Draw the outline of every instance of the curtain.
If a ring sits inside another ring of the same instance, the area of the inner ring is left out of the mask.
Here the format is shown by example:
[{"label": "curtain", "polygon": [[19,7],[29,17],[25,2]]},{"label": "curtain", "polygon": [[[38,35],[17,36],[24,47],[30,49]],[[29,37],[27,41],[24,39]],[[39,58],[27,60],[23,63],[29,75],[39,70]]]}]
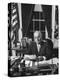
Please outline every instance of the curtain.
[{"label": "curtain", "polygon": [[32,15],[32,13],[34,8],[34,4],[22,4],[22,28],[23,36],[26,36],[30,22]]},{"label": "curtain", "polygon": [[51,24],[53,23],[51,23],[52,17],[51,19],[52,11],[52,6],[50,5],[42,5],[43,11],[44,11],[45,19],[45,23],[48,33],[48,37],[51,38],[52,38],[52,29],[50,28],[52,28]]}]

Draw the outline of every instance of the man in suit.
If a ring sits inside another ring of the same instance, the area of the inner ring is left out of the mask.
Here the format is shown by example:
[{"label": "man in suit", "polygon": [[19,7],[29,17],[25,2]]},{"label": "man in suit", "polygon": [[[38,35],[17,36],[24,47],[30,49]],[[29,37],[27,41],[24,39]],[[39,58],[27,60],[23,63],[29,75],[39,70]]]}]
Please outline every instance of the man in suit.
[{"label": "man in suit", "polygon": [[47,43],[42,41],[42,35],[40,31],[35,31],[34,34],[34,41],[32,42],[31,43],[29,47],[28,53],[29,51],[29,55],[36,55],[36,57],[40,58],[42,60],[47,60],[51,58],[52,53],[51,49],[49,45],[47,45]]}]

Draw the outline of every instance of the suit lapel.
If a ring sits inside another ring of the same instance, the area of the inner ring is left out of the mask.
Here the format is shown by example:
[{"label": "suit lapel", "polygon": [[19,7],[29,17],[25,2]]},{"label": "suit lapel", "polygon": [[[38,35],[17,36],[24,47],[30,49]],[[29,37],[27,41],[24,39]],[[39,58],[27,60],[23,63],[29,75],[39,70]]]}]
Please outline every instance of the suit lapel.
[{"label": "suit lapel", "polygon": [[42,53],[43,45],[44,44],[40,44],[41,46],[40,50],[39,51],[38,53],[37,44],[35,42],[35,50],[36,54],[41,54]]},{"label": "suit lapel", "polygon": [[41,47],[40,49],[39,52],[38,51],[36,42],[35,44],[36,48],[35,46],[37,53],[42,53],[41,52],[42,46],[40,43]]},{"label": "suit lapel", "polygon": [[36,51],[38,54],[37,44],[35,42],[35,47],[36,45],[35,49],[36,47]]},{"label": "suit lapel", "polygon": [[40,47],[39,53],[41,56],[43,49],[43,45],[41,43],[41,49]]}]

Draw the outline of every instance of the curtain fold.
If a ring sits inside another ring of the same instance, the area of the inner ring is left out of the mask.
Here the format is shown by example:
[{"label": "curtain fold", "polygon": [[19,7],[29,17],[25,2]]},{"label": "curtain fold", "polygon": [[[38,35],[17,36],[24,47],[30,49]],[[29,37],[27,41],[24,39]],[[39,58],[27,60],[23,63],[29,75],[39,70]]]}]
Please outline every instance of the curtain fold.
[{"label": "curtain fold", "polygon": [[34,8],[34,4],[22,4],[22,28],[23,36],[26,36],[30,22],[32,15],[32,13]]},{"label": "curtain fold", "polygon": [[42,5],[43,11],[44,11],[45,19],[45,23],[48,33],[48,37],[51,38],[52,38],[52,24],[51,26],[52,22],[51,24],[52,16],[51,18],[52,12],[52,6],[50,5]]}]

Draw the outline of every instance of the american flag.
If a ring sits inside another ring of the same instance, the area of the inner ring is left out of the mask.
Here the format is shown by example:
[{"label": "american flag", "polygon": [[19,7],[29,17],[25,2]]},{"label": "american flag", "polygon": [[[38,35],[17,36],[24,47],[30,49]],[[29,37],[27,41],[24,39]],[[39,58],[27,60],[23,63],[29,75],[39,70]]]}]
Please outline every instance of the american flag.
[{"label": "american flag", "polygon": [[[14,36],[15,36],[15,40],[18,40],[16,39],[18,35],[18,30],[19,30],[19,14],[18,14],[18,6],[17,3],[11,3],[11,38],[13,40],[14,39]],[[15,35],[16,34],[16,35]]]},{"label": "american flag", "polygon": [[[16,3],[9,3],[8,6],[8,40],[10,44],[11,42],[11,47],[15,46],[15,44],[16,44],[18,40],[18,31],[20,26],[19,21],[19,17],[18,8],[18,4]],[[14,44],[15,41],[16,43]],[[9,39],[10,39],[10,40],[9,41]],[[8,46],[9,46],[9,45],[8,44]]]},{"label": "american flag", "polygon": [[19,23],[19,18],[18,11],[18,7],[17,3],[11,3],[11,23],[12,29],[14,29],[15,31],[16,27],[18,27]]}]

